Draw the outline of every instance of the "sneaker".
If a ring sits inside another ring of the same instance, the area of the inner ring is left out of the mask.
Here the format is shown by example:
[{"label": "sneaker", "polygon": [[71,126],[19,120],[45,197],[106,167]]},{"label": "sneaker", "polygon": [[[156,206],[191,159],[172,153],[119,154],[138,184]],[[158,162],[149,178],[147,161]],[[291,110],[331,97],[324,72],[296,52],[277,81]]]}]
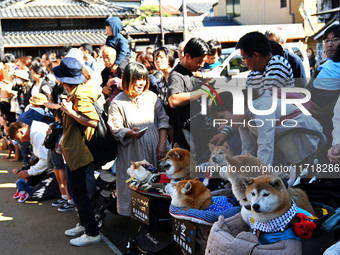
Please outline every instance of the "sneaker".
[{"label": "sneaker", "polygon": [[22,203],[26,201],[28,199],[29,195],[29,194],[30,193],[26,192],[22,194],[21,194],[19,199],[18,202]]},{"label": "sneaker", "polygon": [[68,202],[66,201],[68,200],[66,200],[62,198],[61,198],[56,201],[52,203],[53,208],[54,207],[58,207],[63,205]]},{"label": "sneaker", "polygon": [[13,199],[18,199],[20,196],[20,192],[18,191],[13,195]]},{"label": "sneaker", "polygon": [[94,236],[89,236],[85,234],[83,234],[83,235],[77,238],[72,239],[70,240],[70,244],[76,246],[84,246],[88,245],[100,243],[101,239],[100,235]]},{"label": "sneaker", "polygon": [[85,231],[85,227],[82,226],[78,223],[75,228],[71,228],[71,229],[65,231],[65,235],[67,236],[74,237],[84,233]]},{"label": "sneaker", "polygon": [[74,205],[67,202],[65,203],[60,207],[58,209],[59,212],[65,212],[69,211],[74,210]]}]

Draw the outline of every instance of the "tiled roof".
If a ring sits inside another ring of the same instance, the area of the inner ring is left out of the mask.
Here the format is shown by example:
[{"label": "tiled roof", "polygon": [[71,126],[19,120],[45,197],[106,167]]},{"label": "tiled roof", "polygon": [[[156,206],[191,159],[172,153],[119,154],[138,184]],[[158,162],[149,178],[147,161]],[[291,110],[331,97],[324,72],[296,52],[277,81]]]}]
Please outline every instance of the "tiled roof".
[{"label": "tiled roof", "polygon": [[104,44],[107,36],[105,29],[100,29],[96,30],[90,29],[88,30],[72,30],[50,31],[23,32],[5,32],[3,35],[4,43],[4,47],[8,48],[19,47],[27,47],[62,46],[66,45],[77,46],[85,42],[89,43],[93,45],[100,45]]},{"label": "tiled roof", "polygon": [[204,14],[202,13],[209,12],[211,8],[212,10],[213,4],[214,3],[187,3],[187,8],[192,10],[193,11],[198,14]]},{"label": "tiled roof", "polygon": [[[224,26],[237,25],[239,24],[227,16],[223,17],[204,17],[198,16],[196,17],[187,17],[188,30],[190,31],[197,27],[201,28],[205,26]],[[148,34],[160,33],[160,17],[147,17],[144,24],[140,25],[132,25],[134,26],[129,25],[124,28],[130,34],[141,34],[145,33]],[[183,17],[163,17],[163,27],[165,32],[183,32]]]},{"label": "tiled roof", "polygon": [[264,33],[268,30],[274,30],[278,28],[282,31],[287,39],[300,39],[305,37],[303,26],[300,22],[297,24],[287,24],[265,25],[246,25],[232,26],[210,27],[198,27],[193,29],[189,34],[190,37],[199,37],[205,40],[209,40],[212,39],[217,40],[221,42],[236,42],[245,34],[249,32],[256,31],[260,31],[258,32]]},{"label": "tiled roof", "polygon": [[121,17],[130,16],[136,16],[137,10],[134,8],[118,6],[102,0],[92,1],[74,1],[74,2],[58,0],[33,1],[11,0],[5,0],[0,5],[0,17],[4,19],[31,18],[32,17],[36,18],[63,17],[107,17],[112,15]]}]

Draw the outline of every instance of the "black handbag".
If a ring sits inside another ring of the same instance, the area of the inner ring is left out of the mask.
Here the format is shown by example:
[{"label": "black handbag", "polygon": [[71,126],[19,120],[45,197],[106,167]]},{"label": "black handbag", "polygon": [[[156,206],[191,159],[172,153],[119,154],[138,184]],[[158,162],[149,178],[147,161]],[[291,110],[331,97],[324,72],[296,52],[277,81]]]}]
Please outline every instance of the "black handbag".
[{"label": "black handbag", "polygon": [[60,136],[63,132],[63,127],[61,123],[59,122],[55,122],[51,124],[50,125],[51,130],[52,128],[52,132],[48,135],[46,135],[44,141],[43,145],[48,149],[54,149],[57,144],[58,140]]},{"label": "black handbag", "polygon": [[84,135],[86,145],[87,145],[94,159],[94,163],[99,166],[102,166],[109,162],[113,160],[117,157],[117,143],[112,134],[108,125],[108,117],[104,110],[100,107],[97,102],[93,103],[100,120],[98,121],[97,126],[94,133],[89,142]]}]

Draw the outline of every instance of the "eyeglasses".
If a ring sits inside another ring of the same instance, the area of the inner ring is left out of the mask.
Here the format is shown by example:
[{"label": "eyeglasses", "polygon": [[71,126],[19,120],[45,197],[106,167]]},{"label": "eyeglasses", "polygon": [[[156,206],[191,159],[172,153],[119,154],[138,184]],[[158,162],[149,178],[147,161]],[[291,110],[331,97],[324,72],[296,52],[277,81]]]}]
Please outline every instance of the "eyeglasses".
[{"label": "eyeglasses", "polygon": [[246,59],[251,57],[252,56],[248,56],[242,57],[241,55],[241,59],[243,63]]},{"label": "eyeglasses", "polygon": [[340,38],[335,37],[331,39],[326,39],[322,41],[324,44],[327,44],[331,42],[335,43],[340,40],[338,39]]}]

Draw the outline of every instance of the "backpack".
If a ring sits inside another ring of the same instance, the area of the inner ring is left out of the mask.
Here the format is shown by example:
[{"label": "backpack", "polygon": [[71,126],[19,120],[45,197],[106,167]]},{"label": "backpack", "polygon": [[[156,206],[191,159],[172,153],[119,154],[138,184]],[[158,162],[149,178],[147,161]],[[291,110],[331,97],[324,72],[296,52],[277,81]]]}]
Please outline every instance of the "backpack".
[{"label": "backpack", "polygon": [[112,134],[108,125],[108,117],[104,110],[100,107],[97,102],[93,103],[100,120],[98,121],[97,126],[93,135],[89,142],[85,136],[85,142],[89,149],[94,159],[94,163],[99,166],[102,166],[109,162],[113,160],[117,157],[117,143]]}]

